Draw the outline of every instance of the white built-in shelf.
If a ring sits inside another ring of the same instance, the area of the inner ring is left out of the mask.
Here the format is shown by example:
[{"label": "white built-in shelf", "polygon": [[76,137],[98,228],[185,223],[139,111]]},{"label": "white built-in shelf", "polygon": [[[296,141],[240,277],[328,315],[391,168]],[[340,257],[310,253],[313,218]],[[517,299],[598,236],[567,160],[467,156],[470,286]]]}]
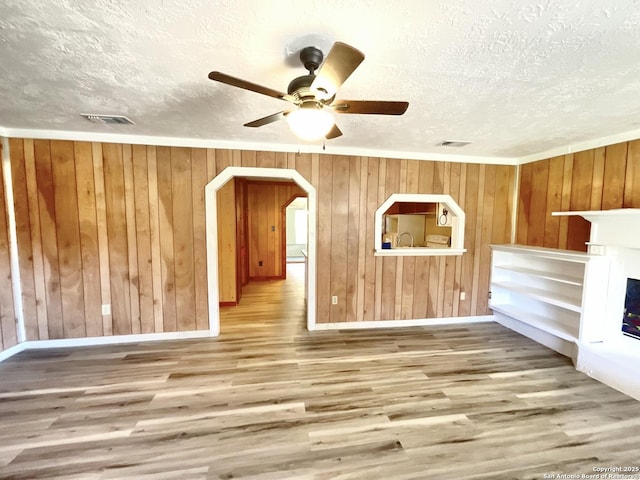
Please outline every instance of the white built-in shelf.
[{"label": "white built-in shelf", "polygon": [[492,282],[492,287],[497,287],[552,305],[575,312],[580,313],[582,309],[581,306],[581,299],[576,299],[564,294],[558,290],[554,291],[520,285],[516,283]]},{"label": "white built-in shelf", "polygon": [[544,279],[576,286],[583,286],[583,278],[574,277],[557,273],[553,273],[541,271],[532,268],[522,267],[511,265],[495,265],[496,269],[506,270],[520,274],[538,277]]},{"label": "white built-in shelf", "polygon": [[604,302],[600,301],[597,292],[603,287],[598,283],[600,278],[606,278],[609,263],[606,257],[573,251],[516,245],[492,245],[492,260],[490,289],[491,297],[489,304],[499,322],[527,335],[531,332],[532,338],[563,353],[575,351],[575,343],[602,341],[602,315]]},{"label": "white built-in shelf", "polygon": [[578,336],[577,328],[573,330],[561,323],[552,321],[548,318],[529,311],[524,311],[512,305],[497,305],[493,304],[491,307],[494,311],[523,322],[534,327],[567,341],[574,342]]}]

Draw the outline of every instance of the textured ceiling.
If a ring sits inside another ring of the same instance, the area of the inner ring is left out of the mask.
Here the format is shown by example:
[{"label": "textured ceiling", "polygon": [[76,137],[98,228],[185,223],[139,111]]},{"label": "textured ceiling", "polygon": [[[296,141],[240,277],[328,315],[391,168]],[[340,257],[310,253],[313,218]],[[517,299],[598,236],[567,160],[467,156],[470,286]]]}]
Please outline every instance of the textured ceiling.
[{"label": "textured ceiling", "polygon": [[[411,103],[405,116],[340,115],[337,121],[345,136],[327,142],[327,151],[379,151],[390,156],[394,152],[424,156],[448,154],[503,158],[519,158],[640,129],[640,2],[631,0],[538,1],[506,0],[481,1],[475,0],[275,0],[271,1],[173,0],[52,0],[46,1],[0,0],[0,125],[5,131],[32,130],[111,133],[237,143],[239,147],[296,148],[297,142],[284,121],[252,130],[241,125],[287,107],[279,100],[209,81],[208,71],[217,70],[283,91],[291,79],[306,72],[297,61],[298,49],[312,44],[327,52],[334,41],[343,41],[365,52],[366,59],[339,91],[340,98],[405,100]],[[123,114],[135,121],[136,126],[97,126],[80,117],[80,113]],[[459,150],[435,146],[443,140],[466,140],[474,143]]]}]

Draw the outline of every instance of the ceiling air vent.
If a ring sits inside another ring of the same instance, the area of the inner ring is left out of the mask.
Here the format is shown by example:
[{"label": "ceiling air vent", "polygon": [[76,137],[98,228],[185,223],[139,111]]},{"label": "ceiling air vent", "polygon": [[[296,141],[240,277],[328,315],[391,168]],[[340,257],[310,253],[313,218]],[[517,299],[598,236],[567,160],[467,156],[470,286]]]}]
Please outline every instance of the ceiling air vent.
[{"label": "ceiling air vent", "polygon": [[134,125],[136,124],[127,117],[119,115],[112,115],[90,114],[82,114],[80,115],[93,123],[113,125],[117,124]]},{"label": "ceiling air vent", "polygon": [[456,147],[458,148],[463,147],[471,143],[472,142],[464,141],[444,141],[436,145],[438,146],[451,147]]}]

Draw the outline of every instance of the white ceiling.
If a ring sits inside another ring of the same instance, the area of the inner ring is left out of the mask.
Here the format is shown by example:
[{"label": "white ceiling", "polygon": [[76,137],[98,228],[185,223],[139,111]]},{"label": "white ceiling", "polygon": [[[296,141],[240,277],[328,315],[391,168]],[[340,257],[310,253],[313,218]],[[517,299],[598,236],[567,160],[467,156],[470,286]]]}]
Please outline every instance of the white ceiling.
[{"label": "white ceiling", "polygon": [[[285,92],[289,80],[306,72],[297,61],[298,50],[312,44],[327,52],[334,41],[343,41],[365,52],[365,60],[339,91],[338,97],[353,99],[406,100],[411,104],[404,116],[340,115],[336,118],[344,136],[327,142],[327,153],[379,152],[383,156],[434,158],[450,154],[509,162],[614,139],[631,139],[640,134],[640,1],[468,0],[241,0],[53,0],[46,1],[0,0],[0,133],[72,137],[76,133],[98,133],[167,137],[174,142],[288,150],[300,148],[284,121],[252,130],[242,124],[281,110],[288,105],[282,101],[207,80],[207,73],[217,70]],[[123,114],[137,122],[135,126],[97,126],[80,117],[80,113]],[[459,150],[436,146],[442,140],[466,140],[474,143]],[[321,147],[302,146],[303,151]]]}]

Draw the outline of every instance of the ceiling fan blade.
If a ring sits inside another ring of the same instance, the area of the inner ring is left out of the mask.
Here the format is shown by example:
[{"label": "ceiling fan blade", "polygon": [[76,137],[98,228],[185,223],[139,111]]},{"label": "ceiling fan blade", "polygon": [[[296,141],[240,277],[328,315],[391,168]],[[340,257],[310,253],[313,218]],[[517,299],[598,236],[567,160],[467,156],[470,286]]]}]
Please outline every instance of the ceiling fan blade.
[{"label": "ceiling fan blade", "polygon": [[334,124],[330,131],[324,136],[327,140],[335,138],[342,136],[342,132],[336,124]]},{"label": "ceiling fan blade", "polygon": [[241,79],[216,71],[211,71],[208,76],[209,79],[233,86],[265,95],[287,101],[294,101],[293,97],[285,93]]},{"label": "ceiling fan blade", "polygon": [[327,56],[324,62],[316,74],[316,76],[310,88],[326,94],[322,98],[331,98],[337,90],[355,70],[365,58],[363,53],[353,47],[341,42],[335,42]]},{"label": "ceiling fan blade", "polygon": [[258,127],[266,125],[283,119],[291,112],[287,111],[282,111],[253,121],[248,123],[244,124],[245,127]]},{"label": "ceiling fan blade", "polygon": [[337,113],[356,114],[368,114],[391,115],[403,115],[409,106],[408,102],[396,101],[371,101],[349,100],[335,100],[331,106]]}]

